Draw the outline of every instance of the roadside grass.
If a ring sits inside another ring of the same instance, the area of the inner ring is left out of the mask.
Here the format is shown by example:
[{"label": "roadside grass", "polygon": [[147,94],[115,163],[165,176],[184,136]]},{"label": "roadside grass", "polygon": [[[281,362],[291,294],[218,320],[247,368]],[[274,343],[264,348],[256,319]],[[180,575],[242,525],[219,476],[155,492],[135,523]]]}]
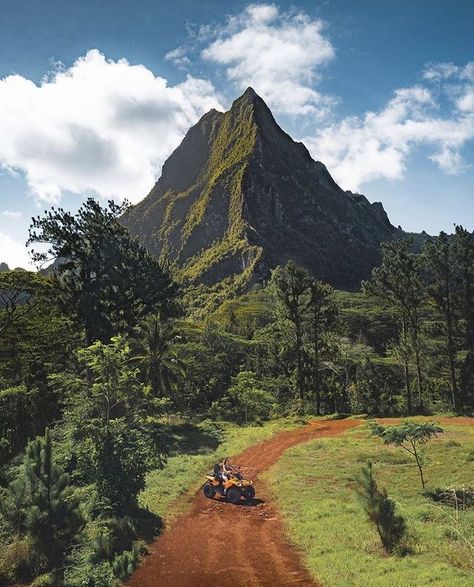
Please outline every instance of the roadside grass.
[{"label": "roadside grass", "polygon": [[141,506],[161,517],[166,526],[178,515],[186,511],[192,502],[195,493],[204,481],[204,476],[212,467],[214,463],[222,460],[225,456],[238,454],[250,446],[267,439],[280,431],[295,428],[304,423],[294,419],[288,418],[271,421],[259,426],[248,426],[244,427],[225,422],[216,423],[206,422],[195,425],[185,420],[170,423],[170,428],[175,445],[164,467],[150,472],[147,477],[146,486],[139,499]]},{"label": "roadside grass", "polygon": [[[265,475],[284,518],[289,535],[300,549],[313,576],[321,583],[330,587],[355,586],[426,586],[465,587],[474,583],[474,506],[459,511],[448,505],[441,505],[422,493],[417,469],[410,456],[402,448],[385,446],[380,440],[372,437],[363,424],[340,437],[316,440],[290,449]],[[385,487],[406,519],[409,534],[408,543],[412,550],[411,554],[401,557],[384,555],[378,537],[355,499],[351,481],[368,460],[372,461],[378,486]],[[454,424],[444,417],[442,423],[445,433],[428,445],[426,469],[427,489],[474,487],[474,427]],[[436,416],[424,420],[437,421]]]}]

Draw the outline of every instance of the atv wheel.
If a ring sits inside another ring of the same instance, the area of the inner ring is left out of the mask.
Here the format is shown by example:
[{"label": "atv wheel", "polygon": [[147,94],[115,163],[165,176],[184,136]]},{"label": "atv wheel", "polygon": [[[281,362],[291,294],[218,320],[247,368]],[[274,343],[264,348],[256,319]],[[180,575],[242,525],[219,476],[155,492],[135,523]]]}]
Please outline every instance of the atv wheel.
[{"label": "atv wheel", "polygon": [[241,495],[241,490],[236,487],[232,487],[227,491],[226,496],[227,501],[233,504],[237,504],[240,503]]},{"label": "atv wheel", "polygon": [[252,503],[255,496],[255,490],[253,486],[248,486],[245,490],[245,498],[248,503]]},{"label": "atv wheel", "polygon": [[207,483],[203,486],[203,493],[206,498],[212,499],[215,495],[215,489],[211,484]]}]

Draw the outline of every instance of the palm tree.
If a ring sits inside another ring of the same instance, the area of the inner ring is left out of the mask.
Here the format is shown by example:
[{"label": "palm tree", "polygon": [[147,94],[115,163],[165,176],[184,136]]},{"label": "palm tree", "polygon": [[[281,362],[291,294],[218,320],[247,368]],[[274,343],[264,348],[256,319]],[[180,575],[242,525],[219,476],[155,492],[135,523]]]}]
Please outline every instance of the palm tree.
[{"label": "palm tree", "polygon": [[173,324],[169,321],[162,321],[159,315],[152,315],[142,322],[140,329],[141,338],[140,343],[140,352],[132,359],[139,362],[145,374],[145,383],[151,386],[152,391],[155,396],[162,397],[169,394],[178,381],[180,377],[184,376],[184,364],[178,357],[174,344],[178,336]]}]

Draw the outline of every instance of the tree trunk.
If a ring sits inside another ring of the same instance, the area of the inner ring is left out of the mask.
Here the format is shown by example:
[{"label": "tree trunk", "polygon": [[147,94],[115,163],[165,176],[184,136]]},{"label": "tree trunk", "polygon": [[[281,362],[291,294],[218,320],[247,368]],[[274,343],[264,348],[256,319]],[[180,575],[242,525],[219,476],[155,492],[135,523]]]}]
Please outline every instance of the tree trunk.
[{"label": "tree trunk", "polygon": [[303,393],[302,370],[302,346],[301,325],[297,322],[295,325],[296,345],[297,357],[297,389],[298,395],[300,400],[303,401]]},{"label": "tree trunk", "polygon": [[407,408],[409,415],[412,411],[412,398],[410,382],[409,364],[409,360],[407,354],[407,330],[405,320],[403,317],[401,321],[402,331],[402,345],[403,352],[402,352],[404,367],[405,391],[406,394]]},{"label": "tree trunk", "polygon": [[418,400],[417,402],[419,411],[423,409],[422,384],[422,376],[419,350],[416,347],[415,353],[415,357],[417,377],[417,388]]},{"label": "tree trunk", "polygon": [[452,406],[454,410],[457,408],[457,394],[458,396],[457,387],[456,372],[455,351],[453,337],[453,332],[451,311],[450,307],[449,298],[448,299],[448,306],[446,315],[447,337],[448,356],[449,362],[451,382],[451,396]]},{"label": "tree trunk", "polygon": [[415,361],[417,381],[417,406],[420,411],[423,409],[423,382],[421,366],[421,361],[419,343],[419,319],[417,310],[415,309],[411,315],[410,334],[411,336],[415,354]]},{"label": "tree trunk", "polygon": [[320,388],[319,365],[319,335],[317,327],[316,318],[315,319],[313,333],[314,352],[313,371],[313,384],[316,407],[316,414],[319,415],[321,414],[321,399]]},{"label": "tree trunk", "polygon": [[405,361],[404,364],[405,389],[406,393],[407,407],[408,413],[412,413],[412,404],[411,389],[410,385],[409,366],[407,361]]}]

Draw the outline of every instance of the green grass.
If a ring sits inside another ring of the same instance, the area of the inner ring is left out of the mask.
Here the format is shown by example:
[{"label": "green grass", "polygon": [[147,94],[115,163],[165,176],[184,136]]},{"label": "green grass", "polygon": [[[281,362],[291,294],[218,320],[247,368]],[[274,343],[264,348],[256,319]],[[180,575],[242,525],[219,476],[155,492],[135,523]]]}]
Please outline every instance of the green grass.
[{"label": "green grass", "polygon": [[298,424],[293,420],[289,419],[273,420],[261,426],[251,426],[245,427],[223,422],[219,440],[211,434],[206,434],[205,429],[190,425],[176,426],[177,453],[169,457],[163,469],[154,470],[148,474],[146,487],[140,497],[140,505],[147,508],[153,513],[164,519],[165,524],[169,524],[176,516],[186,510],[192,501],[194,493],[204,481],[204,476],[212,467],[214,463],[222,460],[225,456],[238,454],[250,446],[269,438],[281,430],[295,428]]},{"label": "green grass", "polygon": [[[460,513],[457,521],[455,509],[448,506],[441,507],[422,494],[418,473],[409,456],[402,449],[383,445],[379,440],[369,436],[365,427],[361,426],[338,438],[317,440],[290,449],[266,475],[286,521],[289,535],[303,552],[309,569],[319,581],[328,586],[416,586],[433,585],[449,587],[464,587],[473,583],[474,559],[474,506]],[[379,486],[387,488],[389,495],[397,501],[398,511],[406,517],[413,553],[404,557],[386,556],[381,550],[377,536],[354,497],[351,480],[368,460],[373,462],[375,475]],[[474,429],[450,424],[444,427],[446,433],[429,445],[427,452],[426,476],[428,488],[472,486],[474,463]]]}]

